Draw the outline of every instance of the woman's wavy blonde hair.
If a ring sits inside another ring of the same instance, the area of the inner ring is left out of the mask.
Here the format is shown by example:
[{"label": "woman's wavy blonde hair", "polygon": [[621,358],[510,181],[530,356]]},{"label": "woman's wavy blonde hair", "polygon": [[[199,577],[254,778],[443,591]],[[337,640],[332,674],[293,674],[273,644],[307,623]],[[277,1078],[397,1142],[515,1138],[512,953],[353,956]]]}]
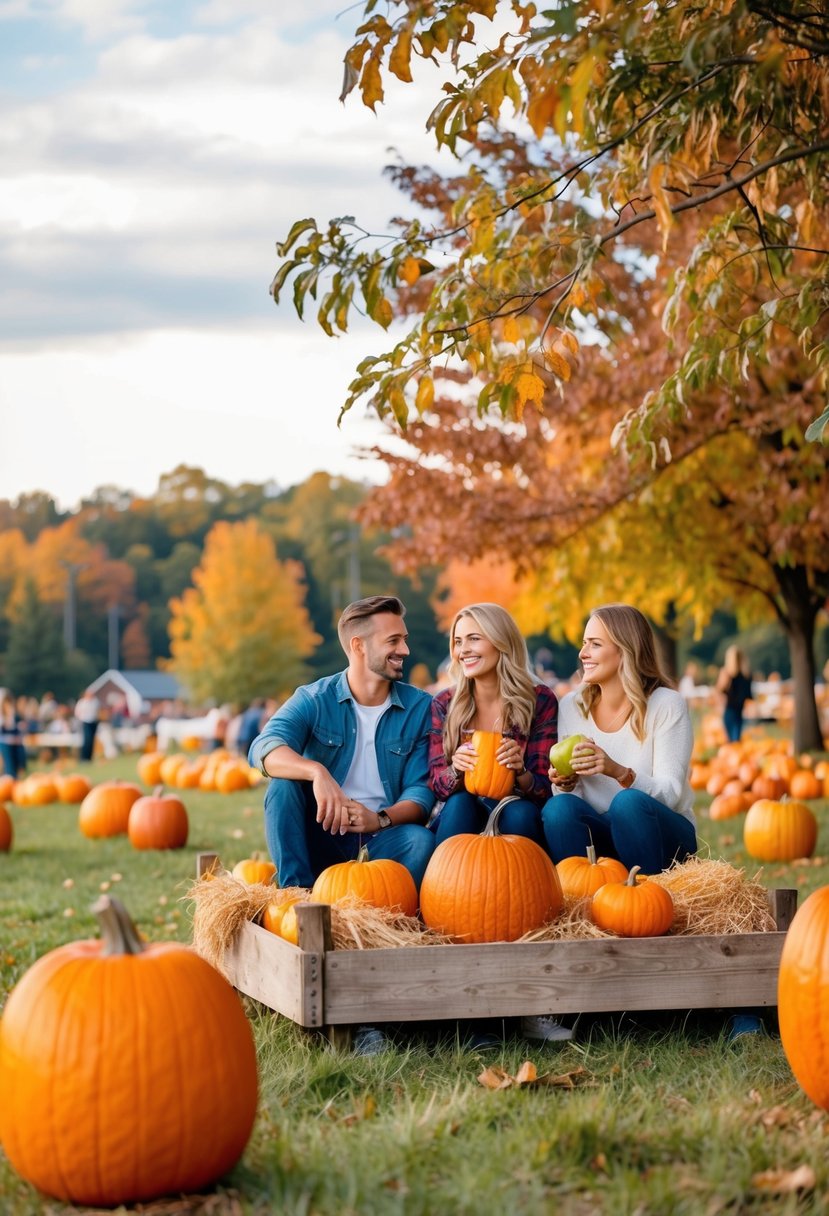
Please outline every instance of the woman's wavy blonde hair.
[{"label": "woman's wavy blonde hair", "polygon": [[[630,720],[634,735],[641,741],[645,736],[644,725],[648,699],[657,687],[675,688],[676,684],[664,671],[659,660],[654,633],[650,623],[638,609],[625,604],[613,603],[596,608],[588,615],[601,621],[610,639],[621,651],[620,679],[624,690],[633,707]],[[596,684],[586,683],[575,700],[586,717],[601,697],[601,688]]]},{"label": "woman's wavy blonde hair", "polygon": [[496,667],[504,709],[501,730],[506,732],[514,728],[525,737],[529,735],[536,708],[535,677],[531,669],[526,643],[515,621],[505,609],[495,603],[481,603],[467,606],[458,611],[453,619],[449,635],[451,661],[449,675],[454,687],[443,729],[444,750],[448,760],[460,744],[462,730],[471,726],[475,714],[474,679],[467,678],[454,654],[454,636],[459,619],[469,618],[499,653]]}]

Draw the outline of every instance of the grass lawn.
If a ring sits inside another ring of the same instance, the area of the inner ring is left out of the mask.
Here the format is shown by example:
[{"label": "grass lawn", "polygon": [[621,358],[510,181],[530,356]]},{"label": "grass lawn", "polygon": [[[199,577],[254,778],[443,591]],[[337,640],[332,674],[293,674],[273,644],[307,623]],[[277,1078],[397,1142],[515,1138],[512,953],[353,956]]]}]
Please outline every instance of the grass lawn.
[{"label": "grass lawn", "polygon": [[[248,1002],[258,1048],[261,1106],[252,1137],[240,1164],[211,1194],[118,1211],[215,1216],[276,1213],[304,1216],[476,1214],[680,1214],[825,1212],[829,1201],[828,1118],[814,1107],[795,1084],[775,1033],[727,1041],[725,1015],[715,1011],[585,1017],[576,1042],[550,1045],[529,1044],[508,1028],[503,1046],[485,1053],[464,1049],[452,1025],[421,1027],[402,1036],[396,1050],[371,1059],[340,1055],[290,1022]],[[89,841],[77,829],[77,806],[11,807],[15,832],[13,851],[0,857],[0,1000],[37,957],[66,940],[97,935],[90,907],[103,888],[119,895],[147,938],[189,940],[191,905],[186,899],[199,851],[216,850],[227,867],[264,846],[261,788],[234,795],[181,791],[191,821],[188,848],[170,853],[135,853],[125,838]],[[829,880],[829,802],[812,803],[821,823],[816,857],[807,865],[766,867],[760,879],[768,886],[796,886],[802,897]],[[15,1175],[0,1152],[0,1216],[58,1215],[79,1210],[44,1199]],[[742,850],[741,819],[714,823],[699,815],[700,846],[756,874],[759,868]],[[525,1059],[567,1084],[489,1090],[477,1080],[484,1068],[498,1066],[514,1076]],[[97,781],[117,776],[137,781],[134,756],[95,763],[90,774]]]}]

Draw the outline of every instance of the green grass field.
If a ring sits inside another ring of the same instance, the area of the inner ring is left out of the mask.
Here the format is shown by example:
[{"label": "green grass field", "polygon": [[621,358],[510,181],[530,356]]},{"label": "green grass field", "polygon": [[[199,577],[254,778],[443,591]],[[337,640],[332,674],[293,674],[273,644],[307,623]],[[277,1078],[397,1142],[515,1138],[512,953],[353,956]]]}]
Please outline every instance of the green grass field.
[{"label": "green grass field", "polygon": [[[247,1003],[259,1050],[260,1106],[253,1134],[239,1166],[209,1194],[117,1211],[214,1216],[277,1213],[301,1216],[542,1213],[585,1214],[805,1213],[826,1211],[829,1193],[828,1119],[798,1090],[775,1033],[728,1042],[725,1015],[715,1011],[584,1018],[574,1043],[545,1045],[525,1043],[509,1026],[503,1046],[485,1053],[464,1049],[453,1024],[421,1027],[402,1035],[395,1050],[372,1059],[341,1055],[288,1021]],[[233,795],[182,791],[191,822],[187,849],[168,853],[136,853],[124,837],[98,842],[80,836],[76,806],[11,807],[16,835],[12,852],[0,856],[0,1000],[37,957],[67,940],[97,935],[90,905],[107,888],[120,897],[148,939],[190,940],[192,908],[185,895],[194,878],[196,853],[215,849],[227,867],[264,845],[260,789]],[[796,886],[802,897],[829,880],[829,802],[812,803],[821,821],[816,857],[807,865],[765,867],[760,880],[768,886]],[[0,1153],[0,1215],[54,1216],[79,1210],[45,1199],[18,1178]],[[755,874],[759,868],[742,851],[739,819],[713,824],[700,814],[701,847]],[[562,1083],[489,1090],[477,1080],[485,1067],[501,1067],[514,1077],[524,1060]],[[136,780],[135,756],[93,765],[95,781],[117,776]]]}]

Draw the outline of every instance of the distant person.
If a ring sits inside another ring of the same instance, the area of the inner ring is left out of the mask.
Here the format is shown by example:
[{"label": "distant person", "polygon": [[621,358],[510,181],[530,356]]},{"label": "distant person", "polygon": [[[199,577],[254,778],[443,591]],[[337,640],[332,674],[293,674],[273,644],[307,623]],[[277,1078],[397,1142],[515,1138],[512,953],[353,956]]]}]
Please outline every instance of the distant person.
[{"label": "distant person", "polygon": [[3,689],[0,693],[0,759],[2,759],[3,771],[16,780],[26,766],[26,756],[24,740],[25,723],[18,711],[14,697]]},{"label": "distant person", "polygon": [[265,700],[261,696],[252,700],[246,709],[242,712],[237,739],[237,749],[240,755],[247,756],[252,744],[262,728],[265,712]]},{"label": "distant person", "polygon": [[101,703],[89,687],[78,699],[74,708],[74,717],[81,727],[82,739],[79,760],[89,762],[93,757],[95,740],[101,715]]},{"label": "distant person", "polygon": [[716,689],[724,697],[723,722],[727,738],[731,742],[739,741],[742,735],[744,707],[746,702],[752,698],[752,682],[750,668],[746,657],[741,649],[736,645],[730,645],[725,653],[724,661],[717,678]]},{"label": "distant person", "polygon": [[686,665],[684,672],[679,681],[678,690],[680,693],[689,704],[694,701],[698,684],[699,670],[697,663],[693,661],[689,661]]}]

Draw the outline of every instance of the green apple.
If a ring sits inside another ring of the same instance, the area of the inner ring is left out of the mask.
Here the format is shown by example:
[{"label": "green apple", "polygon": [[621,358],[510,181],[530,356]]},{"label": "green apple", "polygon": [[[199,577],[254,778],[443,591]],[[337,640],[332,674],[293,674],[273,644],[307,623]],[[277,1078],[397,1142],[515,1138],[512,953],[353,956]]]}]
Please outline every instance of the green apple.
[{"label": "green apple", "polygon": [[587,738],[582,734],[574,734],[561,740],[551,748],[549,757],[551,764],[561,776],[572,776],[574,772],[572,761],[573,750],[578,743],[586,742]]}]

